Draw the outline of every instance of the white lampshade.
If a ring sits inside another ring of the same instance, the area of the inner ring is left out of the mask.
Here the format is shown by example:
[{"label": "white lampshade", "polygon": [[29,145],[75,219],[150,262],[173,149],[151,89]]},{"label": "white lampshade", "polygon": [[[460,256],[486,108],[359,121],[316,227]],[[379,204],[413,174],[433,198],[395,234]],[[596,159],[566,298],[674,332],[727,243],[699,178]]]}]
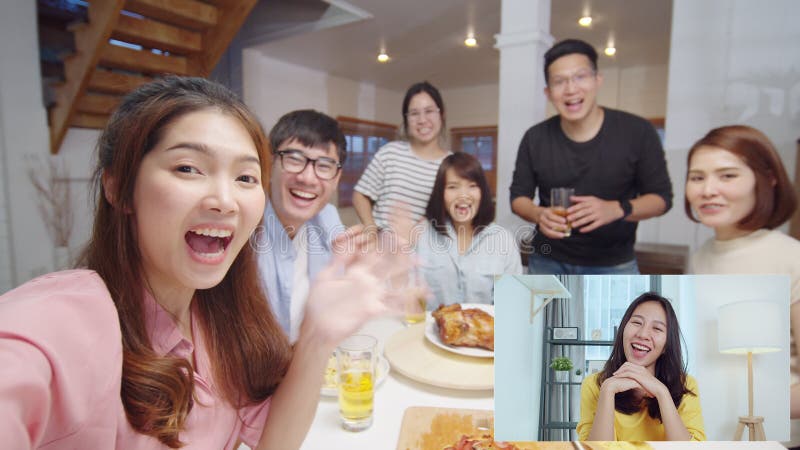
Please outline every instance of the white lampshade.
[{"label": "white lampshade", "polygon": [[737,354],[776,352],[781,350],[784,343],[781,338],[782,323],[788,323],[787,317],[788,311],[781,314],[781,307],[776,303],[768,301],[743,301],[722,305],[718,310],[718,344],[720,353]]}]

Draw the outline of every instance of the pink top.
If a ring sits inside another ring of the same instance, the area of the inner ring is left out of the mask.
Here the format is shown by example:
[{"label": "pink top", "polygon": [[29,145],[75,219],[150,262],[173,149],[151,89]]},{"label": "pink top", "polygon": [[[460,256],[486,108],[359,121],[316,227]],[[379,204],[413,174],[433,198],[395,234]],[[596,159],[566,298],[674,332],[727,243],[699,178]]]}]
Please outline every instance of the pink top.
[{"label": "pink top", "polygon": [[[43,448],[108,449],[163,449],[163,445],[154,438],[135,432],[127,421],[120,396],[122,361],[121,335],[117,312],[103,281],[94,271],[74,270],[42,276],[0,296],[0,435],[3,448],[20,449]],[[233,449],[238,438],[252,447],[258,442],[269,408],[269,400],[254,406],[236,409],[222,400],[215,390],[205,342],[193,319],[193,345],[181,335],[168,313],[157,304],[151,295],[146,294],[144,300],[147,324],[156,353],[184,357],[191,361],[194,353],[195,402],[180,438],[191,449]]]}]

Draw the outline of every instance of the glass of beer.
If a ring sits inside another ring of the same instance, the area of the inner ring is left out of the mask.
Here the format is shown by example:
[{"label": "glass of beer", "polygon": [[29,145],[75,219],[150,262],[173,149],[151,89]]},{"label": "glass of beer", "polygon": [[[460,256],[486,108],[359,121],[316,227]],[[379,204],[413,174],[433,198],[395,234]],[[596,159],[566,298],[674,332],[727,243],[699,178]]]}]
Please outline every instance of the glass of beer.
[{"label": "glass of beer", "polygon": [[377,355],[377,340],[374,336],[362,335],[353,335],[342,341],[336,350],[338,401],[343,428],[349,431],[361,431],[372,425],[374,389]]},{"label": "glass of beer", "polygon": [[[570,198],[575,195],[574,188],[560,187],[550,189],[550,205],[554,213],[565,218],[567,215],[567,210],[572,204]],[[563,232],[566,238],[567,237],[571,236],[571,225],[568,221],[565,229]]]},{"label": "glass of beer", "polygon": [[407,295],[413,299],[403,303],[403,321],[404,325],[408,326],[425,322],[426,317],[427,299],[428,292],[419,268],[415,266],[404,272],[394,276],[387,281],[387,289],[396,293]]},{"label": "glass of beer", "polygon": [[422,276],[417,267],[409,269],[405,283],[405,289],[411,289],[414,295],[414,300],[405,303],[404,308],[404,324],[407,326],[424,322],[426,317],[426,310],[427,304],[426,293],[421,278]]}]

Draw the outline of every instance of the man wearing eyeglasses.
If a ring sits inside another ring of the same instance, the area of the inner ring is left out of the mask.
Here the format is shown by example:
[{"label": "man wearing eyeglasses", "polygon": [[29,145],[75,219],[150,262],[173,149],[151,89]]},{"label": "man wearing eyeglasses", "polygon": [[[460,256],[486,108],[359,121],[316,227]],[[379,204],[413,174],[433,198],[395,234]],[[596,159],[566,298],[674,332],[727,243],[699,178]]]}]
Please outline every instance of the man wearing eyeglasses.
[{"label": "man wearing eyeglasses", "polygon": [[273,312],[289,336],[291,342],[295,342],[298,335],[310,283],[316,275],[330,260],[332,253],[331,243],[333,238],[344,229],[336,208],[329,202],[338,185],[342,166],[346,157],[346,141],[336,121],[325,114],[312,110],[299,110],[285,114],[270,131],[269,138],[273,158],[271,171],[269,200],[265,210],[263,229],[252,241],[259,257],[259,266]]},{"label": "man wearing eyeglasses", "polygon": [[[522,218],[538,225],[533,241],[533,252],[529,260],[529,272],[539,274],[638,274],[634,251],[637,222],[661,215],[671,208],[672,188],[667,170],[664,152],[655,129],[647,120],[629,113],[599,106],[596,97],[603,80],[597,69],[597,53],[590,44],[569,38],[556,44],[545,53],[545,93],[558,114],[530,128],[520,143],[510,192],[512,211]],[[550,190],[557,187],[574,188],[575,192],[565,217],[556,214],[556,209],[550,207]],[[539,204],[532,202],[538,188]]]}]

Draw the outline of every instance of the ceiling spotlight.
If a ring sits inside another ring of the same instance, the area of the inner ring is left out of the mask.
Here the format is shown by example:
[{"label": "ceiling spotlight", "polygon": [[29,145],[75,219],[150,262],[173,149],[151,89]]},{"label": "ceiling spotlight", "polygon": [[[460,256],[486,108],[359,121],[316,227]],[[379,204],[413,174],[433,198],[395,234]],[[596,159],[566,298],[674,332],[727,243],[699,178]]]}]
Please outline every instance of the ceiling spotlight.
[{"label": "ceiling spotlight", "polygon": [[381,51],[377,57],[377,61],[383,63],[384,63],[388,62],[390,58],[389,57],[385,50],[381,50]]},{"label": "ceiling spotlight", "polygon": [[588,27],[591,25],[592,21],[592,17],[587,15],[582,17],[578,20],[579,25],[580,25],[584,27]]},{"label": "ceiling spotlight", "polygon": [[474,36],[471,32],[465,40],[464,43],[467,47],[473,47],[477,46],[477,41]]},{"label": "ceiling spotlight", "polygon": [[608,56],[614,56],[616,52],[616,48],[613,46],[609,45],[609,46],[605,48],[604,53]]}]

